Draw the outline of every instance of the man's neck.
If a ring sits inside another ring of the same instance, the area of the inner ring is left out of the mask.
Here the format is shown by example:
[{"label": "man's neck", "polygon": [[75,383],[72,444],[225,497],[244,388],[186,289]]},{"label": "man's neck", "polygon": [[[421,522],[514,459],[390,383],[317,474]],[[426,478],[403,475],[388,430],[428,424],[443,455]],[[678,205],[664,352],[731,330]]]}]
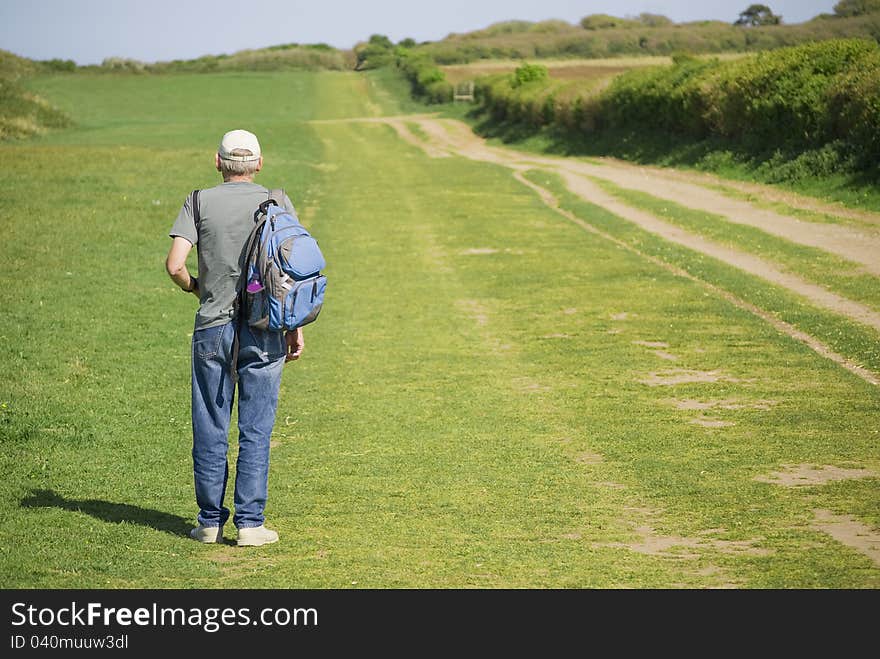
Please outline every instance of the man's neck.
[{"label": "man's neck", "polygon": [[246,182],[253,183],[253,176],[231,176],[231,177],[224,179],[224,183],[235,182]]}]

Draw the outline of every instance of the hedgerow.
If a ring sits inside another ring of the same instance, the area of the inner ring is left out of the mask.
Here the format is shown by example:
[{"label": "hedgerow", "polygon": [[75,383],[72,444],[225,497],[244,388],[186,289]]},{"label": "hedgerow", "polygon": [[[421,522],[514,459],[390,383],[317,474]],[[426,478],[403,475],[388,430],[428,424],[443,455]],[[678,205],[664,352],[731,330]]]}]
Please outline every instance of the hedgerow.
[{"label": "hedgerow", "polygon": [[812,149],[812,154],[791,167],[813,169],[817,174],[837,168],[872,168],[880,161],[880,47],[872,40],[848,39],[806,44],[725,61],[676,56],[672,65],[632,70],[615,78],[608,88],[601,92],[595,83],[561,81],[550,78],[518,82],[516,76],[494,76],[478,81],[478,100],[496,121],[518,122],[534,126],[554,125],[582,132],[609,130],[661,133],[693,139],[722,138],[770,153],[775,149],[787,154]]},{"label": "hedgerow", "polygon": [[395,66],[410,83],[413,96],[430,103],[442,103],[452,101],[453,87],[446,79],[445,75],[430,56],[404,47],[396,47],[395,52]]}]

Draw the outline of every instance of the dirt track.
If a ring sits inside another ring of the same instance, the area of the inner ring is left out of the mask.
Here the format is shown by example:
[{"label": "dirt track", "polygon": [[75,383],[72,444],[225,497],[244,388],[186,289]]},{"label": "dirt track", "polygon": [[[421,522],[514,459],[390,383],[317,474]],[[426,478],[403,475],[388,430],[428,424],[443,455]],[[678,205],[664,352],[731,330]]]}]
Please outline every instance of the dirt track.
[{"label": "dirt track", "polygon": [[[572,175],[603,179],[625,188],[639,191],[695,209],[721,216],[730,222],[752,226],[795,243],[824,250],[861,265],[870,273],[880,276],[880,234],[874,231],[854,229],[848,226],[808,222],[757,207],[746,201],[734,199],[698,184],[670,177],[655,169],[638,167],[610,160],[597,165],[567,158],[538,156],[489,146],[462,122],[418,116],[414,121],[432,138],[432,148],[460,154],[473,159],[519,168],[537,165]],[[398,119],[388,121],[400,131],[401,126],[406,131],[405,123]]]},{"label": "dirt track", "polygon": [[[756,207],[748,202],[734,199],[695,183],[674,179],[656,170],[609,161],[596,165],[566,158],[538,156],[489,146],[463,123],[451,120],[420,116],[416,117],[377,119],[393,126],[401,137],[425,150],[433,158],[455,153],[472,159],[503,165],[519,171],[535,167],[550,169],[560,174],[572,192],[666,239],[703,253],[800,294],[819,306],[851,318],[880,331],[880,313],[860,303],[850,300],[783,270],[769,261],[696,235],[622,202],[596,185],[592,179],[604,179],[624,188],[637,190],[692,208],[719,215],[732,222],[753,226],[795,243],[825,250],[862,266],[869,273],[880,275],[880,233],[843,225],[808,222]],[[408,121],[417,124],[430,138],[429,144],[413,135],[406,126]]]},{"label": "dirt track", "polygon": [[[815,201],[805,201],[789,195],[784,199],[794,206],[857,220],[861,225],[808,222],[759,207],[747,201],[732,198],[705,186],[713,182],[710,177],[677,171],[637,166],[605,158],[598,164],[562,157],[549,157],[489,146],[463,122],[426,115],[404,116],[341,120],[385,123],[393,127],[400,137],[435,158],[456,155],[512,168],[521,182],[536,190],[546,204],[589,231],[595,229],[560,209],[553,196],[521,177],[521,172],[535,168],[553,171],[561,175],[566,185],[573,193],[665,239],[705,254],[803,296],[816,305],[880,331],[880,312],[785,271],[770,261],[699,236],[625,203],[602,189],[594,180],[606,180],[624,189],[637,190],[680,205],[720,216],[726,221],[755,227],[794,243],[830,252],[861,267],[865,272],[880,276],[880,216],[870,213],[849,213]],[[724,291],[724,296],[866,380],[880,385],[880,377],[838,355],[817,340]],[[761,186],[743,184],[737,188],[755,193],[762,190]],[[427,141],[416,135],[408,127],[416,124],[427,137]],[[784,198],[779,194],[773,194],[775,200]]]}]

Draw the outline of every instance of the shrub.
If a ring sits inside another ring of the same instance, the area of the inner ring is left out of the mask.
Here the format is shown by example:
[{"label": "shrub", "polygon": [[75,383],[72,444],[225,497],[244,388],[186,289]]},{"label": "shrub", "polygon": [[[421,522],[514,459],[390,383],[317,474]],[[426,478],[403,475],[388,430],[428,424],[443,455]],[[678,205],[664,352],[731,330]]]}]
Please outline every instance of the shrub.
[{"label": "shrub", "polygon": [[144,72],[148,69],[146,63],[135,59],[116,57],[110,57],[104,59],[101,64],[101,68],[113,71],[136,72]]},{"label": "shrub", "polygon": [[357,44],[354,49],[357,60],[355,70],[363,70],[377,68],[387,65],[393,61],[393,44],[387,36],[375,34],[370,37],[369,42]]},{"label": "shrub", "polygon": [[548,79],[548,71],[545,66],[538,64],[531,64],[525,63],[517,68],[512,75],[511,82],[511,87],[518,87],[525,84],[537,81],[542,81]]},{"label": "shrub", "polygon": [[76,63],[72,60],[63,60],[55,58],[57,59],[46,60],[38,62],[43,69],[50,72],[72,72],[76,71],[77,67]]},{"label": "shrub", "polygon": [[834,5],[833,9],[836,16],[844,17],[857,16],[873,12],[880,12],[880,0],[842,0]]}]

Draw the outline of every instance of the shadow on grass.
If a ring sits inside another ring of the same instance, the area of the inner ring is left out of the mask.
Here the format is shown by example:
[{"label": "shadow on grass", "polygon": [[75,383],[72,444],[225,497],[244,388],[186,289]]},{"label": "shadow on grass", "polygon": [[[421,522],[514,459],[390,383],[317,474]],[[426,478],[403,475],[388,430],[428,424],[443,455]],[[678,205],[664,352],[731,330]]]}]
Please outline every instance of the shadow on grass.
[{"label": "shadow on grass", "polygon": [[32,490],[20,502],[21,508],[54,508],[85,513],[103,521],[114,523],[128,522],[142,525],[177,536],[187,535],[191,526],[190,521],[182,517],[164,512],[123,503],[117,503],[94,499],[68,499],[50,490]]}]

